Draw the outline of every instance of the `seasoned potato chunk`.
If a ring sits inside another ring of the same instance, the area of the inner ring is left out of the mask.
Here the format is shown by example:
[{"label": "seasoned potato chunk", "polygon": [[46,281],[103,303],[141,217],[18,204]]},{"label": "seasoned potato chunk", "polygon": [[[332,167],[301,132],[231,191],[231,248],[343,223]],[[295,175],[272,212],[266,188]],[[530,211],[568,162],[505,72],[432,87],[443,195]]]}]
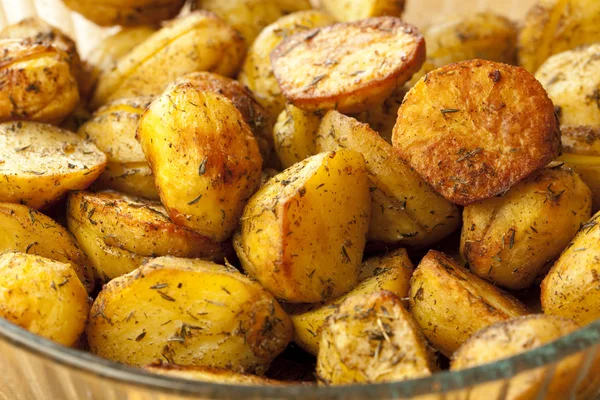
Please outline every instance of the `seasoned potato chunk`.
[{"label": "seasoned potato chunk", "polygon": [[445,66],[430,73],[411,89],[399,110],[397,123],[394,130],[393,143],[399,154],[428,182],[448,200],[461,205],[466,205],[492,197],[507,190],[535,170],[545,166],[560,153],[560,132],[552,102],[539,82],[523,69],[495,62],[480,60],[471,60]]},{"label": "seasoned potato chunk", "polygon": [[285,97],[296,106],[307,110],[328,109],[336,109],[343,113],[359,113],[381,103],[399,87],[411,78],[414,73],[418,71],[425,59],[425,43],[423,37],[416,28],[393,17],[378,17],[355,22],[337,24],[289,36],[270,54],[275,75]]},{"label": "seasoned potato chunk", "polygon": [[413,265],[404,249],[399,249],[381,257],[372,257],[361,264],[359,272],[359,283],[348,293],[326,303],[306,305],[287,305],[293,323],[295,332],[294,340],[300,347],[316,356],[318,353],[322,327],[329,315],[333,314],[340,304],[350,297],[385,290],[390,292],[401,298],[405,298],[408,293],[410,280],[413,270]]},{"label": "seasoned potato chunk", "polygon": [[338,20],[348,22],[361,20],[372,17],[387,16],[400,17],[404,10],[405,0],[321,0],[321,7]]},{"label": "seasoned potato chunk", "polygon": [[101,75],[91,105],[94,109],[110,101],[120,98],[153,95],[159,95],[174,79],[191,72],[208,70],[226,76],[230,76],[236,74],[244,56],[244,41],[235,30],[213,14],[201,11],[197,11],[186,16],[173,20],[128,53],[127,57],[120,58],[115,67]]},{"label": "seasoned potato chunk", "polygon": [[330,25],[335,22],[332,17],[325,13],[314,10],[297,12],[281,18],[265,28],[251,45],[239,76],[240,82],[248,87],[255,95],[257,99],[269,112],[273,118],[280,114],[284,109],[286,102],[273,71],[270,58],[271,52],[288,36],[322,26]]},{"label": "seasoned potato chunk", "polygon": [[191,229],[217,241],[223,241],[230,237],[237,226],[246,201],[260,186],[262,161],[256,139],[233,102],[224,96],[210,91],[203,91],[190,83],[183,82],[172,86],[149,107],[143,116],[139,126],[138,135],[143,150],[154,173],[161,200],[174,223]]},{"label": "seasoned potato chunk", "polygon": [[[592,212],[594,213],[600,210],[600,153],[593,155],[579,154],[580,151],[585,152],[583,149],[574,150],[572,153],[564,144],[567,135],[563,135],[563,146],[566,151],[558,160],[566,166],[573,169],[590,189],[592,193]],[[578,131],[592,140],[596,141],[597,133],[588,130]],[[587,131],[589,134],[583,133]]]},{"label": "seasoned potato chunk", "polygon": [[82,190],[89,186],[102,172],[106,164],[106,156],[89,141],[85,141],[75,134],[50,125],[31,122],[12,122],[0,124],[0,202],[21,203],[35,209],[39,209],[53,203],[70,190]]},{"label": "seasoned potato chunk", "polygon": [[463,214],[463,226],[461,238],[461,254],[468,263],[472,272],[486,280],[512,290],[524,289],[534,284],[536,280],[544,276],[553,261],[568,244],[580,228],[591,216],[591,191],[571,169],[558,167],[560,169],[550,168],[538,171],[516,185],[501,197],[496,197],[465,207]]},{"label": "seasoned potato chunk", "polygon": [[328,317],[321,335],[317,365],[317,373],[320,381],[328,385],[337,385],[359,383],[392,382],[429,376],[435,369],[435,364],[427,343],[419,326],[412,316],[403,306],[400,300],[392,292],[382,291],[373,293],[353,296],[344,301],[334,313]]},{"label": "seasoned potato chunk", "polygon": [[278,298],[293,303],[314,303],[334,298],[350,290],[358,281],[359,266],[362,260],[371,213],[371,203],[364,160],[361,154],[347,149],[336,152],[322,153],[304,160],[271,179],[250,199],[244,210],[239,229],[234,238],[234,247],[245,271],[253,277]]},{"label": "seasoned potato chunk", "polygon": [[275,149],[279,160],[283,168],[288,168],[312,155],[316,154],[316,140],[321,120],[320,112],[305,111],[291,104],[287,104],[284,111],[278,117],[277,122],[273,130]]},{"label": "seasoned potato chunk", "polygon": [[177,257],[196,258],[218,261],[223,259],[225,246],[217,243],[205,237],[172,223],[160,203],[126,196],[113,192],[94,193],[79,192],[69,195],[67,214],[69,229],[75,236],[88,256],[98,276],[106,281],[133,271],[149,258],[168,255]]},{"label": "seasoned potato chunk", "polygon": [[222,384],[261,386],[285,385],[285,383],[271,379],[260,377],[256,375],[239,373],[228,369],[203,366],[183,366],[165,363],[161,362],[157,362],[144,367],[145,370],[156,374],[204,382],[210,382]]},{"label": "seasoned potato chunk", "polygon": [[469,272],[455,261],[442,253],[430,250],[413,273],[409,295],[410,308],[425,335],[435,348],[448,357],[474,333],[485,327],[501,321],[527,314],[527,309],[517,300]]},{"label": "seasoned potato chunk", "polygon": [[88,342],[94,354],[129,365],[143,366],[161,358],[171,364],[219,367],[231,369],[237,372],[264,372],[269,363],[284,349],[292,338],[293,330],[290,319],[271,295],[257,283],[252,281],[233,268],[221,266],[207,261],[161,257],[149,262],[130,274],[114,279],[106,285],[92,306],[87,332]]},{"label": "seasoned potato chunk", "polygon": [[366,125],[333,110],[326,114],[320,126],[317,138],[317,151],[328,151],[345,148],[360,152],[364,155],[369,176],[373,201],[371,222],[368,235],[368,240],[415,247],[422,247],[439,241],[458,228],[460,221],[458,209],[437,193],[394,153],[392,146]]},{"label": "seasoned potato chunk", "polygon": [[8,252],[0,255],[0,317],[5,319],[31,332],[67,346],[73,345],[82,333],[84,329],[89,308],[87,293],[83,285],[79,280],[74,270],[67,264],[29,254]]},{"label": "seasoned potato chunk", "polygon": [[405,96],[409,89],[408,89],[406,85],[398,89],[391,95],[380,105],[369,109],[359,114],[354,115],[356,119],[364,123],[366,123],[388,143],[392,143],[393,130],[397,119],[398,110],[402,103]]}]

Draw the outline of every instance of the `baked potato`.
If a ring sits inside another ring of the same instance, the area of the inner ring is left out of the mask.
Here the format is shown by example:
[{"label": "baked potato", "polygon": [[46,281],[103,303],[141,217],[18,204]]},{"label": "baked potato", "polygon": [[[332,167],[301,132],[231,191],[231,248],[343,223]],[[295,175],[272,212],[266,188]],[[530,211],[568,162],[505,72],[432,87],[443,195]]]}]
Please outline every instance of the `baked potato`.
[{"label": "baked potato", "polygon": [[293,105],[288,103],[285,108],[279,116],[273,130],[273,134],[275,151],[282,167],[287,168],[317,153],[316,148],[316,140],[321,120],[321,114],[317,112],[303,110]]},{"label": "baked potato", "polygon": [[392,140],[393,131],[397,118],[398,110],[402,103],[405,96],[409,89],[406,84],[398,89],[391,95],[380,105],[371,108],[359,114],[355,114],[354,117],[361,122],[366,123],[386,141],[391,144]]},{"label": "baked potato", "polygon": [[434,347],[448,357],[476,332],[490,325],[516,317],[528,314],[526,307],[514,298],[474,275],[445,254],[432,250],[421,260],[410,281],[409,301],[410,309],[422,329],[424,334]]},{"label": "baked potato", "polygon": [[485,60],[471,60],[448,65],[426,75],[410,90],[398,112],[398,117],[393,136],[393,143],[399,155],[445,198],[456,204],[466,205],[501,194],[534,171],[545,166],[560,154],[560,131],[553,104],[542,86],[535,78],[522,68]]},{"label": "baked potato", "polygon": [[567,131],[562,133],[563,153],[556,161],[571,168],[575,171],[591,190],[593,199],[592,204],[592,212],[594,213],[600,210],[600,148],[596,148],[600,142],[600,131],[589,127],[580,129]]},{"label": "baked potato", "polygon": [[87,292],[70,265],[31,254],[8,252],[0,255],[0,317],[5,319],[31,332],[67,346],[73,345],[78,339],[84,329],[89,309]]},{"label": "baked potato", "polygon": [[158,256],[173,256],[191,258],[200,258],[213,261],[223,261],[226,245],[222,245],[171,222],[160,203],[142,199],[129,197],[115,192],[90,193],[86,192],[76,192],[69,195],[67,210],[67,219],[69,230],[73,233],[88,256],[97,276],[106,281],[131,272],[149,259]]},{"label": "baked potato", "polygon": [[226,76],[236,75],[244,56],[244,40],[236,31],[212,13],[201,11],[197,11],[171,21],[129,52],[127,56],[119,59],[114,67],[101,75],[90,105],[94,109],[113,100],[124,97],[157,96],[172,82],[178,77],[194,71],[211,71]]},{"label": "baked potato", "polygon": [[334,17],[337,21],[349,22],[361,20],[373,17],[386,16],[401,17],[405,6],[405,0],[321,0],[320,3],[322,8]]},{"label": "baked potato", "polygon": [[436,368],[433,356],[419,326],[412,316],[404,307],[398,297],[386,290],[372,293],[349,297],[327,319],[322,331],[316,368],[319,381],[327,385],[339,385],[357,383],[393,382],[430,376]]},{"label": "baked potato", "polygon": [[414,247],[423,247],[439,241],[457,229],[460,223],[460,215],[457,207],[447,201],[436,192],[394,153],[392,146],[366,125],[331,109],[324,117],[320,126],[316,142],[317,151],[330,151],[343,148],[361,152],[365,158],[373,202],[372,207],[372,216],[368,234],[368,240]]},{"label": "baked potato", "polygon": [[161,200],[173,222],[219,242],[228,239],[236,229],[246,201],[260,187],[262,162],[257,143],[250,128],[233,102],[224,96],[210,91],[203,91],[190,82],[183,82],[172,86],[147,108],[139,124],[138,135],[143,150],[155,176],[155,181]]},{"label": "baked potato", "polygon": [[106,163],[106,156],[93,143],[84,140],[77,135],[54,126],[32,122],[10,122],[0,124],[0,201],[4,202],[24,204],[34,209],[40,209],[53,203],[70,190],[81,190],[87,188],[104,170]]},{"label": "baked potato", "polygon": [[463,214],[463,227],[461,237],[461,254],[468,263],[471,271],[480,277],[507,289],[516,290],[525,289],[531,286],[546,274],[551,264],[574,237],[581,225],[590,220],[592,199],[590,190],[577,175],[569,168],[559,166],[538,171],[517,184],[501,197],[492,198],[465,207]]},{"label": "baked potato", "polygon": [[360,153],[343,149],[336,152],[325,152],[308,158],[270,179],[246,204],[240,223],[240,228],[234,237],[234,247],[245,272],[257,280],[277,298],[292,303],[313,303],[325,301],[344,294],[357,284],[359,267],[362,261],[371,212],[371,202],[364,159]]},{"label": "baked potato", "polygon": [[137,270],[109,282],[99,294],[92,307],[87,328],[88,342],[92,353],[108,359],[135,366],[143,366],[160,359],[172,364],[227,368],[237,372],[264,372],[269,363],[285,348],[292,338],[293,330],[290,319],[271,295],[262,287],[234,269],[206,261],[164,257],[159,257],[145,264]]},{"label": "baked potato", "polygon": [[283,382],[255,375],[238,373],[228,369],[202,366],[183,366],[166,363],[162,361],[145,366],[144,369],[149,372],[160,375],[186,379],[196,381],[249,386],[275,386],[286,385]]},{"label": "baked potato", "polygon": [[384,102],[384,100],[407,81],[419,70],[425,59],[425,43],[421,34],[416,28],[393,17],[377,17],[355,22],[341,23],[288,36],[271,52],[271,60],[275,76],[286,99],[295,105],[306,110],[335,109],[343,113],[359,113]]}]

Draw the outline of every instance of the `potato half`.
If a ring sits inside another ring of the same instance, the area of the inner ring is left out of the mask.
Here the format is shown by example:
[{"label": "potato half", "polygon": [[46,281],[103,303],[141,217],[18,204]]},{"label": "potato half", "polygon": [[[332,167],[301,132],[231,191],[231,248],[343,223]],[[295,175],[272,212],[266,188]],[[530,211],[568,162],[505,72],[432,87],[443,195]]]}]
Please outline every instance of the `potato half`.
[{"label": "potato half", "polygon": [[8,252],[0,255],[0,317],[5,319],[31,332],[67,346],[73,345],[84,330],[89,309],[87,292],[70,265],[30,254]]},{"label": "potato half", "polygon": [[271,295],[257,283],[252,281],[234,269],[205,261],[163,257],[153,260],[131,273],[113,280],[106,285],[92,306],[87,332],[90,349],[94,354],[129,365],[140,366],[162,359],[171,364],[218,367],[231,369],[237,372],[264,372],[270,363],[287,345],[292,338],[293,330],[290,319]]},{"label": "potato half", "polygon": [[560,153],[560,132],[552,102],[539,82],[524,69],[490,61],[470,60],[446,66],[429,73],[410,90],[398,112],[398,119],[394,131],[393,142],[398,154],[441,194],[448,200],[461,205],[466,205],[492,197],[507,190],[535,170],[544,167]]},{"label": "potato half", "polygon": [[401,17],[405,6],[405,0],[321,0],[321,7],[333,16],[336,20],[341,21],[348,22],[361,20],[372,17],[386,16]]},{"label": "potato half", "polygon": [[383,102],[395,90],[411,78],[414,73],[418,71],[425,59],[425,43],[421,34],[416,28],[393,17],[378,17],[350,23],[341,23],[296,34],[288,37],[273,50],[271,58],[275,75],[285,97],[296,106],[307,110],[328,109],[336,109],[343,113],[359,113]]},{"label": "potato half", "polygon": [[316,146],[316,140],[322,117],[319,112],[305,111],[289,103],[285,107],[285,109],[279,116],[273,130],[275,150],[282,167],[287,168],[317,153]]},{"label": "potato half", "polygon": [[512,318],[528,314],[528,310],[517,300],[474,275],[445,254],[431,250],[422,260],[412,276],[409,297],[410,309],[422,329],[424,334],[434,347],[448,357],[474,333],[487,326]]},{"label": "potato half", "polygon": [[84,140],[75,134],[50,125],[31,122],[12,122],[0,124],[0,201],[24,204],[37,210],[51,204],[70,190],[81,190],[87,188],[104,170],[106,163],[106,157],[93,143]]},{"label": "potato half", "polygon": [[229,369],[203,366],[183,366],[166,363],[162,361],[145,366],[144,369],[149,372],[156,374],[202,382],[210,382],[224,384],[259,386],[275,386],[286,385],[283,382],[254,375],[235,372]]},{"label": "potato half", "polygon": [[240,224],[240,229],[234,237],[234,247],[245,271],[257,280],[278,298],[293,303],[314,303],[334,298],[350,290],[358,281],[359,266],[362,260],[371,213],[371,202],[364,159],[360,153],[348,150],[322,153],[304,160],[269,180],[247,203]]},{"label": "potato half", "polygon": [[337,385],[357,383],[393,382],[429,376],[436,369],[432,354],[418,324],[394,294],[385,290],[373,293],[353,296],[344,301],[334,313],[328,317],[322,331],[317,362],[317,374],[320,382],[330,385]]}]

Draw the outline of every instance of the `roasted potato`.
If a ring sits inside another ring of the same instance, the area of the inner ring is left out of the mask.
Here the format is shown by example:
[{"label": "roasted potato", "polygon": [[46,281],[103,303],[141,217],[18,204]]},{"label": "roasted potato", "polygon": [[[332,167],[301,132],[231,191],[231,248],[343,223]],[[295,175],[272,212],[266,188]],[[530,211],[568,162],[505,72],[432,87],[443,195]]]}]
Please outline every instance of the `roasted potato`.
[{"label": "roasted potato", "polygon": [[322,331],[317,362],[317,374],[320,382],[329,385],[339,385],[357,383],[393,382],[429,376],[436,369],[432,354],[418,324],[393,293],[384,291],[348,297],[327,319]]},{"label": "roasted potato", "polygon": [[58,124],[74,110],[80,100],[76,78],[73,74],[70,56],[62,50],[46,42],[36,43],[27,39],[0,39],[0,50],[2,57],[0,64],[0,121],[19,120],[27,120],[52,123]]},{"label": "roasted potato", "polygon": [[157,374],[196,381],[249,386],[276,386],[285,385],[284,382],[278,381],[255,375],[238,373],[228,369],[203,366],[183,366],[165,363],[161,361],[145,366],[144,369],[149,372]]},{"label": "roasted potato", "polygon": [[480,60],[470,60],[446,66],[429,73],[410,90],[398,112],[398,117],[393,136],[393,143],[400,156],[443,196],[455,204],[466,205],[489,198],[504,192],[535,170],[543,167],[559,155],[560,149],[560,132],[552,102],[539,82],[524,69],[495,62]]},{"label": "roasted potato", "polygon": [[210,91],[203,91],[187,81],[172,86],[151,105],[144,114],[138,128],[138,136],[144,152],[155,176],[155,181],[161,200],[174,223],[184,226],[219,242],[228,239],[236,229],[246,201],[260,187],[262,162],[257,143],[250,128],[233,102],[224,96]]},{"label": "roasted potato", "polygon": [[244,269],[249,275],[256,279],[276,297],[291,303],[312,303],[325,301],[347,292],[357,284],[359,267],[362,260],[371,213],[371,202],[364,159],[360,153],[343,149],[336,152],[321,153],[296,164],[268,181],[247,203],[240,224],[240,228],[234,238],[234,247]]},{"label": "roasted potato", "polygon": [[404,10],[405,0],[321,0],[321,7],[339,21],[349,22],[361,20],[373,17],[385,16],[400,17]]},{"label": "roasted potato", "polygon": [[95,109],[104,104],[118,98],[144,96],[158,96],[174,79],[191,72],[208,70],[226,76],[230,76],[236,74],[244,56],[244,41],[236,31],[212,13],[197,11],[186,16],[173,20],[128,53],[127,57],[120,58],[114,67],[100,76],[96,90],[91,102],[91,107]]},{"label": "roasted potato", "polygon": [[12,122],[0,124],[0,201],[4,202],[24,204],[37,210],[51,204],[70,190],[82,190],[89,186],[104,170],[107,157],[90,142],[82,139],[77,135],[54,126],[31,122]]},{"label": "roasted potato", "polygon": [[162,358],[171,364],[228,368],[237,372],[264,372],[269,363],[287,346],[293,335],[292,322],[272,296],[262,287],[232,268],[200,260],[195,260],[161,257],[153,260],[131,273],[115,279],[108,283],[97,297],[91,309],[87,331],[88,343],[93,354],[130,365],[142,366]]},{"label": "roasted potato", "polygon": [[273,135],[275,147],[275,151],[282,167],[287,168],[317,153],[316,148],[316,140],[321,120],[321,116],[319,112],[305,111],[291,104],[287,104],[284,111],[280,114],[273,130]]},{"label": "roasted potato", "polygon": [[[590,189],[592,193],[592,212],[594,213],[600,210],[600,154],[596,155],[586,155],[571,153],[564,153],[558,160],[566,166],[573,169]],[[565,141],[565,135],[563,135],[563,144]],[[596,132],[591,135],[596,136]]]},{"label": "roasted potato", "polygon": [[158,23],[164,20],[176,17],[186,1],[184,0],[76,0],[63,0],[63,3],[72,10],[82,15],[99,26],[111,26],[115,25],[132,26]]},{"label": "roasted potato", "polygon": [[294,342],[308,352],[316,356],[318,353],[322,327],[327,317],[334,313],[340,304],[350,297],[377,292],[383,290],[389,291],[400,298],[404,298],[408,295],[409,281],[413,271],[413,266],[405,249],[399,249],[380,257],[372,257],[361,264],[359,271],[359,283],[348,293],[326,303],[306,305],[288,305],[288,312],[293,322],[295,331]]},{"label": "roasted potato", "polygon": [[369,240],[415,247],[423,247],[439,241],[458,228],[460,223],[460,215],[456,206],[452,205],[437,193],[394,153],[392,146],[366,125],[333,110],[325,115],[320,126],[316,144],[317,151],[330,151],[343,148],[361,152],[365,158],[370,183],[373,202],[371,222],[367,236]]},{"label": "roasted potato", "polygon": [[423,330],[424,334],[434,347],[448,357],[461,346],[471,335],[487,326],[512,318],[528,314],[528,310],[517,300],[474,275],[445,254],[430,250],[422,260],[412,276],[409,297],[410,310]]},{"label": "roasted potato", "polygon": [[397,119],[398,110],[402,103],[405,96],[409,89],[405,85],[398,89],[391,95],[380,105],[369,109],[359,114],[354,115],[356,119],[364,123],[366,123],[388,143],[392,143],[393,130]]},{"label": "roasted potato", "polygon": [[254,93],[257,99],[269,112],[273,118],[283,112],[286,102],[273,71],[270,58],[271,52],[288,36],[315,28],[333,24],[335,22],[332,17],[325,13],[314,10],[297,12],[281,18],[265,28],[258,36],[249,49],[238,79]]},{"label": "roasted potato", "polygon": [[519,60],[521,65],[533,74],[547,58],[558,53],[575,48],[581,45],[593,43],[600,40],[600,26],[597,22],[600,17],[600,3],[596,0],[538,0],[526,15],[524,25],[520,32],[518,44],[519,48]]},{"label": "roasted potato", "polygon": [[73,345],[82,333],[84,329],[89,308],[87,293],[83,285],[70,265],[31,254],[8,252],[0,255],[0,317],[5,319],[31,332],[47,338],[66,346]]},{"label": "roasted potato", "polygon": [[600,319],[600,296],[598,296],[598,290],[600,286],[600,279],[597,267],[598,254],[600,250],[600,230],[598,225],[600,221],[600,213],[596,213],[593,218],[582,226],[579,232],[559,258],[543,281],[541,287],[541,295],[542,307],[545,314],[562,316],[572,319],[580,325],[585,325]]},{"label": "roasted potato", "polygon": [[113,192],[94,193],[76,192],[69,196],[67,211],[68,226],[90,259],[98,277],[106,281],[131,272],[150,258],[160,256],[173,256],[191,258],[200,258],[213,261],[222,261],[224,256],[225,246],[172,223],[160,203],[138,198],[134,198]]},{"label": "roasted potato", "polygon": [[384,100],[407,81],[419,70],[425,59],[425,43],[421,34],[416,28],[393,17],[378,17],[355,22],[341,23],[289,36],[272,51],[271,58],[274,73],[285,97],[296,106],[307,110],[336,109],[343,113],[359,113],[384,102]]},{"label": "roasted potato", "polygon": [[501,197],[492,198],[465,207],[463,214],[463,226],[461,238],[461,254],[468,263],[471,272],[486,280],[508,289],[515,290],[528,288],[545,275],[553,260],[558,257],[584,223],[590,219],[592,199],[590,190],[570,168],[559,167],[544,169],[536,172],[517,184]]}]

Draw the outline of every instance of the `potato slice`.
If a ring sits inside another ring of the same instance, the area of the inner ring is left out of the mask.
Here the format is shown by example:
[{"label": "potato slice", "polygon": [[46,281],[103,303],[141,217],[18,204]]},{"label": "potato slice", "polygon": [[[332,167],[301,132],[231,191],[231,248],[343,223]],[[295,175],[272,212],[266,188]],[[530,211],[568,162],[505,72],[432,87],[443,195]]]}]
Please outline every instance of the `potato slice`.
[{"label": "potato slice", "polygon": [[414,247],[423,247],[439,241],[458,228],[460,221],[460,215],[456,206],[451,204],[438,194],[401,160],[394,152],[392,146],[366,125],[333,110],[325,115],[320,126],[316,144],[317,151],[328,151],[345,148],[360,152],[364,155],[369,176],[373,201],[372,217],[368,235],[368,240]]},{"label": "potato slice", "polygon": [[157,374],[196,381],[217,383],[222,384],[228,384],[250,386],[279,386],[286,384],[283,382],[254,375],[238,373],[228,369],[203,366],[183,366],[164,363],[160,361],[144,367],[146,371]]},{"label": "potato slice", "polygon": [[358,268],[362,260],[371,213],[371,203],[364,160],[361,154],[347,149],[336,152],[322,153],[304,160],[271,179],[248,201],[241,219],[239,230],[234,238],[234,247],[245,271],[253,277],[278,298],[293,303],[314,303],[334,298],[350,290],[358,281]]},{"label": "potato slice", "polygon": [[237,372],[264,372],[269,363],[288,345],[293,333],[291,321],[272,296],[257,283],[252,281],[234,269],[205,261],[162,257],[153,260],[131,273],[113,280],[106,285],[92,306],[87,332],[91,353],[116,361],[135,366],[146,365],[158,359],[163,359],[171,364],[218,367],[231,369]]},{"label": "potato slice", "polygon": [[461,254],[468,263],[471,271],[480,277],[505,288],[515,290],[528,288],[545,275],[552,262],[568,244],[580,228],[591,216],[591,191],[571,169],[559,167],[541,170],[536,172],[517,184],[503,196],[490,199],[465,207],[463,214],[463,226],[461,238]]},{"label": "potato slice", "polygon": [[[98,276],[107,280],[129,273],[151,257],[164,256],[173,256],[191,258],[200,258],[213,261],[223,261],[225,246],[172,223],[160,203],[137,198],[133,198],[113,192],[94,193],[78,192],[70,194],[67,209],[68,226],[88,255]],[[128,262],[128,255],[134,255],[132,263]]]},{"label": "potato slice", "polygon": [[236,74],[244,56],[244,41],[235,30],[213,14],[202,11],[197,11],[186,16],[173,20],[128,53],[128,56],[120,59],[113,69],[104,73],[100,78],[90,106],[94,109],[113,100],[124,97],[157,96],[175,79],[190,72],[208,70],[226,76],[231,76]]},{"label": "potato slice", "polygon": [[405,249],[399,249],[380,257],[372,257],[361,264],[359,272],[359,283],[348,293],[326,303],[306,305],[287,305],[294,327],[295,333],[294,342],[308,352],[316,356],[318,353],[322,327],[327,317],[334,313],[341,303],[350,297],[386,290],[394,294],[400,298],[404,298],[408,295],[409,283],[414,268]]},{"label": "potato slice", "polygon": [[470,60],[446,66],[430,73],[412,88],[399,110],[397,123],[394,130],[393,142],[398,154],[441,194],[448,200],[461,205],[466,205],[492,197],[505,191],[535,170],[544,167],[560,153],[560,133],[552,102],[539,82],[523,69],[490,61]]},{"label": "potato slice", "polygon": [[405,0],[321,0],[321,7],[333,16],[336,20],[340,21],[349,22],[361,20],[373,17],[386,16],[401,17],[405,6]]},{"label": "potato slice", "polygon": [[283,111],[279,116],[273,131],[275,150],[282,167],[287,168],[317,153],[316,148],[316,140],[321,120],[320,112],[305,111],[288,103]]},{"label": "potato slice", "polygon": [[160,194],[160,198],[173,222],[186,227],[217,241],[223,241],[229,238],[236,228],[247,200],[260,187],[262,162],[256,139],[233,102],[224,96],[208,91],[203,91],[190,83],[183,82],[172,86],[147,109],[139,125],[138,136],[147,159],[155,175],[155,182]]},{"label": "potato slice", "polygon": [[431,250],[422,260],[413,274],[409,295],[410,308],[425,335],[435,348],[448,357],[474,333],[485,327],[504,320],[528,314],[528,310],[517,300],[474,275],[445,254]]},{"label": "potato slice", "polygon": [[428,345],[418,324],[394,294],[385,291],[348,297],[327,320],[322,331],[317,362],[317,374],[320,382],[330,385],[339,385],[357,383],[393,382],[430,376],[436,368]]},{"label": "potato slice", "polygon": [[411,78],[414,73],[418,71],[425,59],[425,43],[423,37],[416,28],[393,17],[378,17],[350,23],[342,23],[289,36],[272,51],[271,56],[274,73],[285,97],[296,106],[307,110],[328,109],[336,109],[343,113],[359,113],[381,103],[399,87]]},{"label": "potato slice", "polygon": [[70,265],[30,254],[8,252],[0,255],[0,317],[5,319],[31,332],[67,346],[73,345],[82,333],[84,329],[89,308],[87,293],[83,285]]},{"label": "potato slice", "polygon": [[0,202],[21,203],[35,209],[39,209],[53,203],[68,191],[85,189],[101,174],[106,164],[106,156],[89,141],[85,141],[75,134],[50,125],[31,122],[12,122],[0,124]]}]

